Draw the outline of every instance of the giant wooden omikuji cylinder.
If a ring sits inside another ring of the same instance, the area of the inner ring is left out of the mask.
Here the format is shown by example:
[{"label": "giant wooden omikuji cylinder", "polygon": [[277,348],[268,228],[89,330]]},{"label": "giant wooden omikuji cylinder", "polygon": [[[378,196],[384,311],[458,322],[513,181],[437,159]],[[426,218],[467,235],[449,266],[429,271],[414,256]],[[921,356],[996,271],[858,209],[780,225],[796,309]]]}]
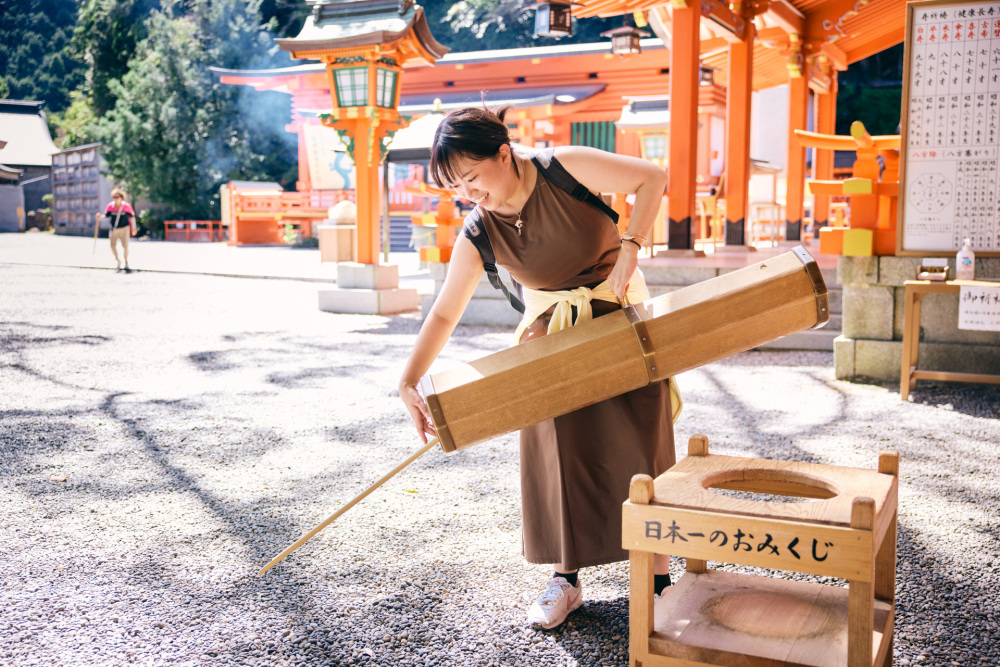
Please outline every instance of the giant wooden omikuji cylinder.
[{"label": "giant wooden omikuji cylinder", "polygon": [[792,251],[646,301],[584,323],[423,378],[421,385],[444,451],[449,453],[667,378],[803,330],[823,326],[829,318],[827,289],[815,261],[801,246]]}]

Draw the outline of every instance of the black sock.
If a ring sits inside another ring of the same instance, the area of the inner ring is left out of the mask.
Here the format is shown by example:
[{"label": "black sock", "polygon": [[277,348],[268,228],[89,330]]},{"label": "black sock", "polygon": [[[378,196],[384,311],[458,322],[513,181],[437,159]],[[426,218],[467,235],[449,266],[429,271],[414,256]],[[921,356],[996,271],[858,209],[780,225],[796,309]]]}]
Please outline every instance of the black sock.
[{"label": "black sock", "polygon": [[569,574],[556,571],[554,573],[554,577],[561,577],[567,580],[569,584],[575,587],[577,585],[578,577],[578,573],[576,572]]},{"label": "black sock", "polygon": [[658,594],[662,594],[663,590],[667,587],[671,585],[671,581],[669,573],[667,574],[654,574],[654,592]]}]

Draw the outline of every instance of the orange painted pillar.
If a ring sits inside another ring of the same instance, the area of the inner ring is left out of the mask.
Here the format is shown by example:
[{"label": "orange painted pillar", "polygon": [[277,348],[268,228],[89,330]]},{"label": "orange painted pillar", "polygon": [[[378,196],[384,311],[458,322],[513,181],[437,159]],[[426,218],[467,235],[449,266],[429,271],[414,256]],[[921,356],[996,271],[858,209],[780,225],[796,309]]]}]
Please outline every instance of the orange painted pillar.
[{"label": "orange painted pillar", "polygon": [[750,171],[750,147],[753,53],[755,34],[754,24],[748,22],[747,39],[729,44],[729,65],[727,99],[726,175],[725,198],[726,202],[725,245],[745,245]]},{"label": "orange painted pillar", "polygon": [[786,220],[785,240],[801,240],[806,172],[806,148],[801,146],[794,133],[795,129],[808,130],[807,117],[809,97],[808,78],[808,63],[803,63],[801,76],[791,78],[789,85],[789,129],[787,169]]},{"label": "orange painted pillar", "polygon": [[298,137],[298,177],[296,183],[296,191],[309,191],[312,189],[307,147],[305,135],[305,123],[299,123],[294,129]]},{"label": "orange painted pillar", "polygon": [[669,174],[668,249],[694,249],[693,216],[696,206],[696,191],[695,182],[697,151],[697,115],[698,105],[700,26],[700,2],[693,6],[673,8],[673,43],[670,55],[670,105]]},{"label": "orange painted pillar", "polygon": [[372,121],[366,118],[359,118],[351,134],[355,138],[354,154],[356,181],[357,231],[356,237],[357,247],[357,263],[373,265],[379,263],[379,251],[381,246],[380,229],[380,206],[379,155],[370,156],[369,152],[372,147],[377,151],[378,143],[371,144],[365,139],[370,136]]},{"label": "orange painted pillar", "polygon": [[[837,71],[832,71],[831,76],[831,86],[829,92],[817,96],[816,105],[816,131],[822,134],[835,135],[836,104],[837,92]],[[834,169],[834,151],[830,149],[814,149],[814,177],[818,180],[832,180]],[[814,195],[813,224],[814,230],[829,225],[830,201],[830,195]]]}]

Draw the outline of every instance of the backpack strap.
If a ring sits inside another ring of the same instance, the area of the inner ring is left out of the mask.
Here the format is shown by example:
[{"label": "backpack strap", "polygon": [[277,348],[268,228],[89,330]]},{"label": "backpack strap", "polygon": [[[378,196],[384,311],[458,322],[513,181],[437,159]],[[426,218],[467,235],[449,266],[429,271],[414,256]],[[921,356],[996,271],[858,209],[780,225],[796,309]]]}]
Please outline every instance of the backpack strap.
[{"label": "backpack strap", "polygon": [[[606,204],[603,199],[598,196],[577,181],[561,164],[554,155],[554,151],[550,150],[537,153],[531,156],[531,160],[540,173],[549,181],[578,200],[588,203],[604,213],[617,225],[619,218],[619,214]],[[546,159],[547,165],[540,159],[543,155]]]},{"label": "backpack strap", "polygon": [[495,262],[495,257],[491,242],[484,226],[477,208],[472,210],[466,217],[463,226],[463,231],[479,252],[488,279],[492,286],[503,293],[514,309],[522,314],[526,311],[523,302],[519,299],[520,293],[519,285],[515,281],[514,283],[518,296],[511,293],[501,280]]},{"label": "backpack strap", "polygon": [[[531,160],[543,177],[578,200],[589,204],[605,214],[616,226],[620,216],[599,197],[577,181],[557,160],[552,149],[532,154]],[[513,281],[517,297],[510,291],[500,278],[495,261],[495,254],[478,209],[476,207],[467,215],[463,224],[463,234],[469,238],[479,253],[488,279],[492,286],[503,293],[514,309],[523,314],[526,310],[521,297],[520,285]]]}]

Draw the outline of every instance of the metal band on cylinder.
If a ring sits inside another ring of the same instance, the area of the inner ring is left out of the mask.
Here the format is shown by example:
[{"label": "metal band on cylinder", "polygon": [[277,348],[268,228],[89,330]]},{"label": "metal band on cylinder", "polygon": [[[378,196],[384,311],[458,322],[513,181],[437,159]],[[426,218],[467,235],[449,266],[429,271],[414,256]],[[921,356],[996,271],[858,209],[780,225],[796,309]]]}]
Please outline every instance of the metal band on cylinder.
[{"label": "metal band on cylinder", "polygon": [[660,378],[656,372],[655,351],[644,321],[634,306],[630,305],[623,309],[628,320],[635,334],[642,352],[643,358],[650,384],[659,381]]}]

